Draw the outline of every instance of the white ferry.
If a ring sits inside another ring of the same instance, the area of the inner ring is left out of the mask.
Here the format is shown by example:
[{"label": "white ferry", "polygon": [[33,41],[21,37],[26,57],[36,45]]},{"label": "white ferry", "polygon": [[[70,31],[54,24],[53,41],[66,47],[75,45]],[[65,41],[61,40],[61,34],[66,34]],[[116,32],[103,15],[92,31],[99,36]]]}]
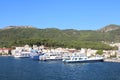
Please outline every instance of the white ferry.
[{"label": "white ferry", "polygon": [[54,61],[58,60],[62,60],[61,56],[51,55],[50,56],[46,56],[46,59],[44,60],[49,61],[53,61],[56,60]]},{"label": "white ferry", "polygon": [[60,55],[53,53],[47,53],[45,54],[40,56],[39,59],[39,60],[50,61],[62,60],[62,57]]},{"label": "white ferry", "polygon": [[94,62],[98,61],[99,62],[103,62],[104,60],[104,58],[102,57],[82,57],[76,56],[72,56],[70,57],[69,57],[65,59],[62,60],[63,62],[68,63],[73,63],[82,62],[80,63],[89,62]]},{"label": "white ferry", "polygon": [[30,56],[30,52],[18,52],[14,54],[14,57],[19,58],[31,57]]}]

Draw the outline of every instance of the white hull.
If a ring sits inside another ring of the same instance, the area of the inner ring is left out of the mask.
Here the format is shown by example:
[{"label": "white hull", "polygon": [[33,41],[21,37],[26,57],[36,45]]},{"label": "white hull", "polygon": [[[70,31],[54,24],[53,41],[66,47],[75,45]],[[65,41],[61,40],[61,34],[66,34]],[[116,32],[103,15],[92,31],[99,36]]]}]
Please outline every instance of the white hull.
[{"label": "white hull", "polygon": [[63,59],[62,61],[66,63],[77,63],[80,62],[78,63],[91,62],[103,62],[105,60],[101,57],[95,57],[91,58],[83,57],[71,57],[68,59]]},{"label": "white hull", "polygon": [[30,57],[29,54],[25,54],[23,55],[14,55],[14,57],[19,58],[20,58]]},{"label": "white hull", "polygon": [[19,58],[21,58],[30,57],[30,53],[28,52],[24,52],[20,53],[15,53],[14,57]]},{"label": "white hull", "polygon": [[51,61],[62,60],[62,58],[57,56],[44,56],[40,58],[40,60]]}]

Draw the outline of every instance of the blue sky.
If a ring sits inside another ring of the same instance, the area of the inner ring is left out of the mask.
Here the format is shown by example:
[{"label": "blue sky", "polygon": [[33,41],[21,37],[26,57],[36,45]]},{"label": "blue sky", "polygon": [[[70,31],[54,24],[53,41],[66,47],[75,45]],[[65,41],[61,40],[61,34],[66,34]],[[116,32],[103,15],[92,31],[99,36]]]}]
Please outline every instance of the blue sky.
[{"label": "blue sky", "polygon": [[4,28],[4,27],[12,25],[19,26],[33,26],[39,28],[53,28],[66,29],[70,29],[87,30],[96,30],[101,28],[107,25],[111,24],[115,24],[120,25],[120,0],[0,0],[0,28]]}]

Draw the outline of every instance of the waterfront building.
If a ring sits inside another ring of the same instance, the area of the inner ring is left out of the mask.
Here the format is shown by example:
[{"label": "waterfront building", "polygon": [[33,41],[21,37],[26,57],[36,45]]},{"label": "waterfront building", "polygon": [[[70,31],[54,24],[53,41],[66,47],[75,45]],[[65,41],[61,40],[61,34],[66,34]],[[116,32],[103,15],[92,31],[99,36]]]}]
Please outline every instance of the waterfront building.
[{"label": "waterfront building", "polygon": [[17,47],[13,50],[11,52],[14,57],[29,57],[30,53],[32,49],[29,45],[25,45],[24,47]]},{"label": "waterfront building", "polygon": [[103,50],[103,54],[104,58],[116,57],[118,54],[118,50]]},{"label": "waterfront building", "polygon": [[87,49],[86,54],[87,57],[96,56],[96,54],[97,50]]},{"label": "waterfront building", "polygon": [[119,60],[120,56],[120,46],[119,44],[118,49],[117,57]]},{"label": "waterfront building", "polygon": [[11,48],[0,48],[0,55],[8,55],[12,53],[10,52],[11,50]]}]

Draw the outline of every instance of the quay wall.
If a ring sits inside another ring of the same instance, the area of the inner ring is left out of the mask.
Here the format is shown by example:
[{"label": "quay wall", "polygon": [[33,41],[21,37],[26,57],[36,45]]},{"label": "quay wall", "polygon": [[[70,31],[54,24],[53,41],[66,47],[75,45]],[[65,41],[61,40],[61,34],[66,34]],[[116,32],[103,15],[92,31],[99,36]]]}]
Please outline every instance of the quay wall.
[{"label": "quay wall", "polygon": [[120,59],[104,59],[104,62],[120,62]]}]

